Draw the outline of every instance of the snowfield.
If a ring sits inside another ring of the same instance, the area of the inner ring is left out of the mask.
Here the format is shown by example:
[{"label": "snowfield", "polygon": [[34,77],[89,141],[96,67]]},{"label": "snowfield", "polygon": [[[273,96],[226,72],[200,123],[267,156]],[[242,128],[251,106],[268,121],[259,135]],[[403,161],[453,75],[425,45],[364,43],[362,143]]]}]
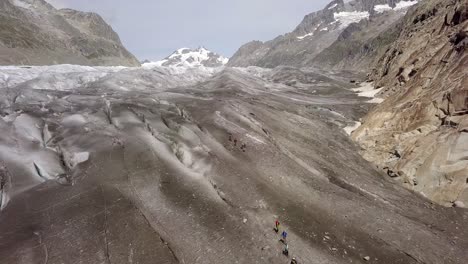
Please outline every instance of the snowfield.
[{"label": "snowfield", "polygon": [[383,4],[385,5],[375,5],[374,7],[374,11],[376,11],[378,13],[382,13],[384,12],[393,10],[394,9],[387,4]]},{"label": "snowfield", "polygon": [[[372,98],[371,100],[366,101],[366,103],[370,103],[377,104],[382,103],[385,99],[381,98],[375,96],[384,88],[375,89],[373,83],[361,83],[361,87],[352,89],[352,91],[356,92],[359,97]],[[355,121],[353,125],[350,125],[343,128],[345,132],[349,135],[350,135],[362,125],[362,123],[357,121]]]},{"label": "snowfield", "polygon": [[11,1],[15,6],[30,10],[32,6],[31,4],[26,2],[22,0],[13,0]]},{"label": "snowfield", "polygon": [[418,2],[418,0],[413,0],[415,1],[401,1],[397,3],[396,4],[396,8],[395,6],[394,10],[403,10],[407,9],[412,6],[417,4]]},{"label": "snowfield", "polygon": [[418,3],[418,1],[416,0],[412,1],[401,1],[397,3],[396,4],[394,8],[390,7],[388,4],[382,5],[376,5],[374,6],[374,10],[378,13],[382,13],[388,11],[399,11],[403,10],[404,11],[408,9],[410,7]]},{"label": "snowfield", "polygon": [[309,37],[314,35],[314,33],[309,33],[302,36],[298,36],[297,39],[302,40],[305,38]]},{"label": "snowfield", "polygon": [[380,103],[384,101],[384,99],[382,98],[376,97],[377,94],[381,91],[382,91],[383,87],[378,89],[375,89],[373,85],[373,83],[363,83],[362,82],[361,87],[352,89],[353,91],[358,93],[358,96],[363,97],[371,98],[373,99],[366,102],[371,103]]},{"label": "snowfield", "polygon": [[368,12],[359,12],[356,11],[352,12],[344,12],[334,13],[334,16],[335,20],[339,22],[339,29],[343,29],[347,27],[351,24],[353,23],[357,23],[362,20],[364,19],[368,19],[370,15]]},{"label": "snowfield", "polygon": [[309,37],[314,36],[314,35],[316,31],[322,24],[323,23],[319,23],[316,27],[312,29],[312,31],[306,34],[301,36],[297,36],[296,38],[300,40],[302,40]]}]

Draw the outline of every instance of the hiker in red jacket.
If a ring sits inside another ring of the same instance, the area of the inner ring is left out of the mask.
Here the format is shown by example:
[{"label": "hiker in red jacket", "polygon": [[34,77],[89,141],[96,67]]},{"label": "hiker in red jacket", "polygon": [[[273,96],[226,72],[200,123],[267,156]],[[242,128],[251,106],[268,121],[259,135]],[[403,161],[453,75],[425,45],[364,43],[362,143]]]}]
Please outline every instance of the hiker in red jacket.
[{"label": "hiker in red jacket", "polygon": [[279,229],[280,223],[277,219],[275,222],[275,226],[274,230],[277,234],[279,231]]}]

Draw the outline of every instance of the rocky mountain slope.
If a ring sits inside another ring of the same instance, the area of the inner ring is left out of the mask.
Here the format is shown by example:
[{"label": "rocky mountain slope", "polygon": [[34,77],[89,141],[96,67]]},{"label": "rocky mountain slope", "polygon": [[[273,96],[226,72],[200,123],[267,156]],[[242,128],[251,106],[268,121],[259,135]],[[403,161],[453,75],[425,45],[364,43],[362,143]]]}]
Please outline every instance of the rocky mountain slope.
[{"label": "rocky mountain slope", "polygon": [[57,10],[43,0],[0,0],[0,65],[37,65],[60,64],[105,65],[139,66],[139,63],[135,57],[124,48],[118,36],[112,29],[99,15],[92,13],[86,13],[68,9]]},{"label": "rocky mountain slope", "polygon": [[324,69],[345,69],[367,73],[371,70],[376,61],[386,50],[388,46],[393,44],[396,40],[401,29],[401,20],[403,13],[398,11],[388,10],[383,10],[382,13],[369,19],[363,20],[358,23],[352,24],[341,33],[337,40],[314,57],[311,65]]},{"label": "rocky mountain slope", "polygon": [[443,205],[468,206],[468,72],[468,58],[466,52],[468,45],[468,4],[466,0],[425,0],[401,21],[401,28],[396,40],[379,59],[369,78],[375,81],[376,86],[382,88],[383,94],[387,99],[379,105],[363,120],[363,125],[352,135],[363,147],[364,157],[378,164],[387,171],[387,174],[412,189]]},{"label": "rocky mountain slope", "polygon": [[212,68],[221,67],[227,64],[229,59],[222,56],[206,49],[202,47],[196,48],[198,49],[182,48],[177,50],[172,54],[164,59],[160,61],[154,62],[149,62],[145,64],[148,66],[154,65],[152,66],[177,67],[185,67],[189,68],[202,67],[207,67]]},{"label": "rocky mountain slope", "polygon": [[[326,6],[323,10],[307,15],[294,31],[264,43],[256,41],[243,45],[233,56],[227,65],[232,66],[248,66],[252,65],[264,67],[274,67],[279,65],[304,66],[312,66],[317,61],[324,65],[337,65],[342,58],[347,56],[349,50],[354,51],[361,48],[360,44],[375,38],[381,33],[392,26],[397,20],[401,18],[410,7],[418,1],[380,0],[354,0],[350,1],[336,0]],[[357,39],[352,41],[354,45],[347,45],[344,40],[349,38],[351,33],[360,30],[364,31]],[[334,43],[335,47],[321,55],[320,60],[314,58]],[[322,62],[323,58],[327,60]]]}]

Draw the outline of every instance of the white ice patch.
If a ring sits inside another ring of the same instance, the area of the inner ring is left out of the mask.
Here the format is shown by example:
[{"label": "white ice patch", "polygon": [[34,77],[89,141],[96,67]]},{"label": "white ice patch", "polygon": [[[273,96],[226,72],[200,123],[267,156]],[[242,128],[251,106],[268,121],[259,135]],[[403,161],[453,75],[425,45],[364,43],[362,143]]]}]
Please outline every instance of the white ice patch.
[{"label": "white ice patch", "polygon": [[304,35],[296,37],[298,40],[302,40],[308,37],[313,36],[316,30],[320,27],[322,23],[319,23],[316,27],[312,29],[312,31]]},{"label": "white ice patch", "polygon": [[418,3],[418,1],[416,0],[414,1],[402,1],[396,4],[396,8],[395,6],[394,10],[398,10],[407,9],[412,6]]},{"label": "white ice patch", "polygon": [[302,36],[298,36],[297,39],[302,40],[305,38],[310,37],[308,36],[312,36],[315,34],[313,33],[310,33],[306,34]]},{"label": "white ice patch", "polygon": [[368,19],[369,17],[369,13],[367,12],[359,12],[355,11],[353,12],[344,12],[334,13],[334,17],[336,21],[340,22],[340,24],[339,28],[342,29],[346,28],[348,26],[353,23],[356,23],[364,19]]},{"label": "white ice patch", "polygon": [[366,102],[371,103],[379,104],[383,102],[384,100],[385,99],[381,98],[376,97]]},{"label": "white ice patch", "polygon": [[221,57],[217,59],[219,60],[217,61],[219,61],[224,65],[225,65],[229,62],[229,58]]},{"label": "white ice patch", "polygon": [[143,67],[141,68],[150,69],[157,67],[162,67],[163,64],[169,61],[167,59],[163,59],[165,60],[162,60],[154,62],[150,62],[144,63],[141,65]]},{"label": "white ice patch", "polygon": [[353,89],[352,88],[353,91],[358,93],[358,96],[362,97],[373,98],[367,102],[369,103],[380,103],[384,101],[384,99],[376,97],[376,95],[384,88],[374,89],[373,83],[363,83],[362,82],[361,87]]},{"label": "white ice patch", "polygon": [[19,0],[12,0],[11,3],[16,6],[22,8],[26,9],[30,9],[32,5],[23,1]]},{"label": "white ice patch", "polygon": [[345,132],[349,135],[353,134],[351,133],[353,132],[361,126],[363,124],[360,122],[355,122],[355,124],[350,126],[346,126],[348,127],[343,128]]},{"label": "white ice patch", "polygon": [[393,10],[394,9],[387,4],[383,4],[385,5],[375,5],[374,7],[374,11],[378,13],[382,13],[384,12]]},{"label": "white ice patch", "polygon": [[87,121],[85,117],[79,114],[75,114],[75,115],[68,116],[66,117],[62,120],[62,124],[70,126],[77,126],[82,125],[86,123],[87,123]]},{"label": "white ice patch", "polygon": [[265,144],[265,142],[258,138],[252,135],[248,134],[246,134],[246,136],[261,144]]},{"label": "white ice patch", "polygon": [[328,8],[329,10],[334,8],[338,6],[338,4],[335,4],[333,5]]},{"label": "white ice patch", "polygon": [[1,198],[0,199],[0,211],[4,209],[8,204],[10,200],[10,198],[8,194],[5,190],[1,190],[3,191],[0,191]]},{"label": "white ice patch", "polygon": [[74,153],[71,158],[70,160],[72,168],[81,163],[86,162],[89,158],[89,152],[80,152],[78,153]]},{"label": "white ice patch", "polygon": [[404,1],[398,2],[394,8],[390,7],[388,4],[382,5],[378,5],[374,6],[374,10],[378,13],[382,13],[388,11],[396,11],[405,10],[414,5],[418,3],[418,1],[416,0],[412,1]]},{"label": "white ice patch", "polygon": [[17,135],[21,136],[23,138],[33,141],[42,142],[41,137],[42,139],[40,128],[39,130],[40,125],[42,125],[40,121],[26,114],[21,114],[14,120],[14,124]]}]

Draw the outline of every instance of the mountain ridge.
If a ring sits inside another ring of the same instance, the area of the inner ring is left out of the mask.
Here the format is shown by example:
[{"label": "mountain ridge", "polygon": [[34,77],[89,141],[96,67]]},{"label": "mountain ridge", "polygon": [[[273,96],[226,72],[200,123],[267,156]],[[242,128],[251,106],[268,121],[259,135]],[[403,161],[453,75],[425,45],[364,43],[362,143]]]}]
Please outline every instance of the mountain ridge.
[{"label": "mountain ridge", "polygon": [[349,26],[364,20],[377,18],[384,13],[392,20],[400,19],[403,16],[405,11],[418,2],[415,0],[410,1],[386,0],[354,0],[350,1],[334,0],[327,5],[324,9],[314,12],[305,16],[301,23],[291,32],[266,42],[253,41],[243,45],[231,58],[227,66],[238,66],[242,67],[251,66],[267,67],[269,68],[284,65],[301,67],[315,65],[314,58],[324,50],[337,41],[342,32]]},{"label": "mountain ridge", "polygon": [[140,66],[138,60],[123,46],[117,33],[96,13],[78,11],[70,9],[56,9],[44,0],[0,0],[0,65],[39,65],[62,64],[73,64],[103,66]]}]

